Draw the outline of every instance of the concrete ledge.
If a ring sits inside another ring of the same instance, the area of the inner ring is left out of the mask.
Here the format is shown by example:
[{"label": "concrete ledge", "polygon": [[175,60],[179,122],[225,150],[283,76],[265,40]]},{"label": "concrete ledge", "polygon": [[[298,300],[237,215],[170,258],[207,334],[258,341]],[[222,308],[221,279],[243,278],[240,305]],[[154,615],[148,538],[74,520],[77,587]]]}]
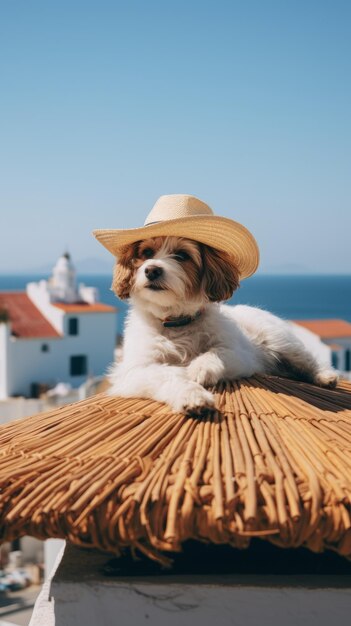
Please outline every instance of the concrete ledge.
[{"label": "concrete ledge", "polygon": [[52,558],[56,557],[51,571],[43,585],[40,593],[36,601],[29,626],[55,626],[54,600],[51,595],[51,587],[52,581],[57,569],[63,558],[65,549],[65,542],[63,545],[61,540],[48,540],[46,548],[46,565],[52,565]]},{"label": "concrete ledge", "polygon": [[[34,613],[30,626],[111,626],[137,626],[141,624],[176,626],[215,626],[233,626],[270,626],[275,625],[294,626],[305,621],[310,626],[322,626],[337,621],[339,626],[349,625],[351,606],[351,576],[281,575],[260,576],[248,574],[161,575],[137,575],[137,563],[132,575],[118,574],[112,577],[106,575],[111,557],[99,552],[81,550],[68,545],[62,560],[51,583],[47,598],[48,613],[46,617],[41,602],[41,615]],[[228,547],[233,563],[235,552]]]}]

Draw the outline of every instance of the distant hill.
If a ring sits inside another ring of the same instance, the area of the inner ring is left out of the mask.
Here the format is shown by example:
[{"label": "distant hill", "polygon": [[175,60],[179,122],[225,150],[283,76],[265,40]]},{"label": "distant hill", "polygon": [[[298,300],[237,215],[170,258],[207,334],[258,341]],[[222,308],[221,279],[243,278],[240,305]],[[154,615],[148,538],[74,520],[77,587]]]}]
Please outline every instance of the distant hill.
[{"label": "distant hill", "polygon": [[[78,260],[72,259],[78,275],[90,274],[111,274],[113,267],[113,259],[111,259],[111,263],[99,258],[93,257],[89,257]],[[26,270],[19,270],[16,272],[6,272],[10,274],[14,273],[21,274],[40,275],[49,276],[51,273],[53,268],[54,262],[31,268],[26,268]]]}]

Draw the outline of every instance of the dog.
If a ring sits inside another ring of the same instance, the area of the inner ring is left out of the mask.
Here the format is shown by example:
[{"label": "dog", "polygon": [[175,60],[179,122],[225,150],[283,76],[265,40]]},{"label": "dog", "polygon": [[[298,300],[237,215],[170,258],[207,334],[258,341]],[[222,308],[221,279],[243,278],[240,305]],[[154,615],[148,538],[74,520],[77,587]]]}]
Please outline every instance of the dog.
[{"label": "dog", "polygon": [[112,289],[120,299],[130,299],[132,305],[126,320],[122,361],[114,364],[109,374],[110,394],[119,396],[151,398],[168,404],[173,411],[202,417],[215,409],[214,396],[208,388],[225,379],[233,380],[258,374],[270,374],[289,377],[325,387],[335,387],[338,374],[326,363],[321,362],[309,351],[298,337],[293,325],[264,310],[244,305],[230,306],[222,303],[231,297],[239,285],[239,274],[232,259],[227,253],[190,239],[172,236],[162,236],[139,241],[123,247],[114,269]]}]

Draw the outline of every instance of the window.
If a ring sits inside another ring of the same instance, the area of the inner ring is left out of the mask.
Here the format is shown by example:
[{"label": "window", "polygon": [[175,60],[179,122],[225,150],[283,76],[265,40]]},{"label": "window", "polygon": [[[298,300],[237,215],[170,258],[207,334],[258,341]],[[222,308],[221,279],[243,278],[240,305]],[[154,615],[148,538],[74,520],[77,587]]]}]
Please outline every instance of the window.
[{"label": "window", "polygon": [[68,319],[68,334],[72,336],[78,335],[79,333],[79,322],[78,318],[73,318],[73,317]]},{"label": "window", "polygon": [[42,352],[46,353],[50,351],[50,349],[49,345],[44,343],[44,344],[41,345],[41,352]]},{"label": "window", "polygon": [[70,356],[70,376],[83,376],[87,374],[87,357],[84,355],[78,355],[74,356]]},{"label": "window", "polygon": [[350,372],[351,370],[351,350],[349,349],[348,348],[345,352],[345,370],[346,372]]}]

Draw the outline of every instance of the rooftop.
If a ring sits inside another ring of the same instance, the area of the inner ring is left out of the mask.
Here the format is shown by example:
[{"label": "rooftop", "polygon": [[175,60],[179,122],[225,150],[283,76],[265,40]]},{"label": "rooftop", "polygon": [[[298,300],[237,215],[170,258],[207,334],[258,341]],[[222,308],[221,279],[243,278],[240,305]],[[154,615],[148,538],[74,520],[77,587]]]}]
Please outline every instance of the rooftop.
[{"label": "rooftop", "polygon": [[0,292],[0,309],[6,311],[9,317],[11,323],[13,335],[20,338],[33,338],[60,337],[60,335],[28,297],[26,293],[22,292]]},{"label": "rooftop", "polygon": [[95,303],[91,304],[86,302],[70,303],[60,303],[56,302],[52,305],[68,313],[109,313],[107,312],[116,313],[116,308],[112,306],[101,303]]},{"label": "rooftop", "polygon": [[351,337],[351,323],[341,319],[324,319],[320,320],[293,320],[295,324],[299,325],[316,334],[322,339],[333,339]]}]

